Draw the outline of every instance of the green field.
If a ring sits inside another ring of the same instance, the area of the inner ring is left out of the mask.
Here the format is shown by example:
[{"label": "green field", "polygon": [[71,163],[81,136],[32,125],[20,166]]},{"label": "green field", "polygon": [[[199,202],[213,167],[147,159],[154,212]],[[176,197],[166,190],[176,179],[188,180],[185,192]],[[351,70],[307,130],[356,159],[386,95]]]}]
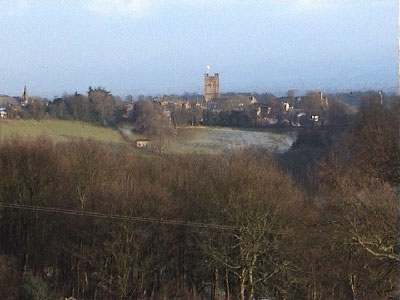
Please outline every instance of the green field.
[{"label": "green field", "polygon": [[63,142],[67,141],[91,138],[102,143],[117,145],[126,143],[117,130],[110,128],[98,126],[83,122],[60,120],[52,120],[52,119],[36,121],[37,120],[15,120],[7,119],[0,121],[0,138],[1,140],[12,137],[21,137],[29,139],[34,139],[40,136],[45,136],[51,139],[55,142]]}]

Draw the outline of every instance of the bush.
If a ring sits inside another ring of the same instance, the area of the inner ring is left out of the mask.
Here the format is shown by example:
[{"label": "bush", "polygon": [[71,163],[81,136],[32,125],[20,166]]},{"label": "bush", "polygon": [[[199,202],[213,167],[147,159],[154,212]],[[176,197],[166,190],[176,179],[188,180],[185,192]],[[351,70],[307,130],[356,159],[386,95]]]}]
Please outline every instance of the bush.
[{"label": "bush", "polygon": [[4,255],[0,255],[0,291],[1,299],[6,300],[11,300],[15,299],[18,293],[21,274],[18,271],[16,260],[12,257]]},{"label": "bush", "polygon": [[20,300],[53,300],[58,298],[55,292],[50,289],[47,284],[41,277],[36,275],[28,274],[25,279],[21,292],[20,296]]}]

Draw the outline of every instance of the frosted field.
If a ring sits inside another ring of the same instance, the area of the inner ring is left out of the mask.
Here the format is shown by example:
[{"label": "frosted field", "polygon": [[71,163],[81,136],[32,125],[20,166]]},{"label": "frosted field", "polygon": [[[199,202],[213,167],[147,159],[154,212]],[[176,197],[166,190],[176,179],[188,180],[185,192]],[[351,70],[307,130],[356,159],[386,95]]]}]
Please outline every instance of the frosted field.
[{"label": "frosted field", "polygon": [[264,148],[272,152],[279,153],[287,151],[295,141],[297,136],[297,132],[288,130],[286,131],[276,132],[275,130],[253,131],[225,128],[185,128],[180,133],[177,140],[170,145],[168,150],[172,152],[181,152],[185,153],[192,152],[202,152],[215,153],[223,151],[236,150],[248,147],[255,146]]}]

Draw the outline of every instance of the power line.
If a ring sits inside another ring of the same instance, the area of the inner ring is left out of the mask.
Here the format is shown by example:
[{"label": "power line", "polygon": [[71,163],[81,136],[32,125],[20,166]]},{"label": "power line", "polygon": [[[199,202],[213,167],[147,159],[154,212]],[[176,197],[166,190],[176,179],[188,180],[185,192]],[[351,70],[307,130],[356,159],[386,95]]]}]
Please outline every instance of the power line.
[{"label": "power line", "polygon": [[120,215],[99,213],[98,212],[84,211],[74,210],[61,208],[47,207],[43,207],[26,205],[18,204],[0,203],[0,208],[4,208],[24,210],[32,211],[45,212],[55,213],[78,216],[101,218],[106,219],[123,220],[137,222],[159,224],[173,225],[200,228],[214,229],[221,230],[235,230],[239,229],[233,226],[208,223],[192,222],[183,221],[175,220],[167,220],[154,218],[144,217],[136,217]]}]

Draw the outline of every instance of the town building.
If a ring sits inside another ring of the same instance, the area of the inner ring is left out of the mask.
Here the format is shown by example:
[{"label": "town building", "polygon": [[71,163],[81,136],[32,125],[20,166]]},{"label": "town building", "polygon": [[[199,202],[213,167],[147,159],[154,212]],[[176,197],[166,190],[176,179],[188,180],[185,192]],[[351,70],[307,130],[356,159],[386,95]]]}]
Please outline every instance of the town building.
[{"label": "town building", "polygon": [[149,142],[149,140],[145,139],[139,139],[141,140],[137,140],[136,139],[135,144],[137,148],[146,148],[148,146]]},{"label": "town building", "polygon": [[255,96],[251,95],[253,96],[250,96],[250,104],[257,104],[258,102]]},{"label": "town building", "polygon": [[6,108],[8,109],[10,107],[19,107],[20,105],[20,104],[16,98],[4,95],[0,95],[0,107]]},{"label": "town building", "polygon": [[8,115],[6,110],[4,109],[6,108],[0,108],[0,118],[4,119],[7,118]]}]

